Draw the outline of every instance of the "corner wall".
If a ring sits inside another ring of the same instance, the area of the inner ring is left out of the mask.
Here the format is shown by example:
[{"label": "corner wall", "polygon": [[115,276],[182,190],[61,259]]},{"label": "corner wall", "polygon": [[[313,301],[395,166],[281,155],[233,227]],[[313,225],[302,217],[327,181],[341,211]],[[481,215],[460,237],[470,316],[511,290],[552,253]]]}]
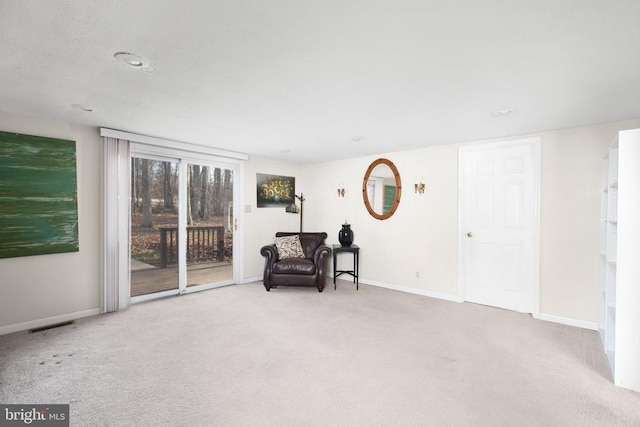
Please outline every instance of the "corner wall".
[{"label": "corner wall", "polygon": [[[308,165],[298,170],[299,188],[308,197],[305,206],[305,230],[326,231],[329,235],[328,244],[338,243],[337,235],[342,223],[348,220],[354,232],[354,242],[361,247],[360,274],[362,281],[417,293],[457,300],[457,149],[464,144],[436,146],[422,149]],[[471,142],[463,145],[510,140],[533,136],[541,137],[541,159],[540,318],[581,326],[594,328],[597,317],[600,182],[602,158],[620,130],[640,127],[640,120],[634,120],[491,140]],[[369,164],[378,157],[385,157],[394,162],[400,172],[403,188],[401,201],[396,214],[386,221],[374,220],[366,211],[362,198],[362,181]],[[424,195],[414,195],[413,182],[416,175],[423,175],[427,186]],[[261,276],[262,264],[256,263],[246,269],[248,275]],[[346,197],[338,198],[336,189],[338,182],[345,182]],[[274,230],[264,230],[263,240],[268,241]],[[283,215],[273,215],[283,221]]]},{"label": "corner wall", "polygon": [[98,130],[90,127],[71,125],[67,123],[0,112],[0,130],[76,141],[76,154],[78,193],[79,252],[0,259],[0,334],[42,326],[98,313],[100,302],[99,284],[100,234],[100,141]]},{"label": "corner wall", "polygon": [[635,120],[542,133],[541,162],[541,205],[540,304],[541,318],[552,320],[575,319],[591,323],[596,328],[597,319],[600,212],[600,202],[602,187],[602,160],[620,130],[640,127],[640,120]]},{"label": "corner wall", "polygon": [[[262,280],[264,260],[260,253],[260,247],[273,242],[275,232],[282,231],[298,231],[300,226],[300,215],[286,213],[284,208],[269,207],[263,208],[257,208],[257,186],[256,173],[289,176],[296,177],[296,194],[307,191],[304,185],[305,179],[304,167],[290,163],[257,157],[252,157],[244,165],[244,197],[243,220],[245,224],[244,237],[244,281]],[[308,202],[304,203],[304,230],[308,232],[307,226],[308,222],[307,209]]]}]

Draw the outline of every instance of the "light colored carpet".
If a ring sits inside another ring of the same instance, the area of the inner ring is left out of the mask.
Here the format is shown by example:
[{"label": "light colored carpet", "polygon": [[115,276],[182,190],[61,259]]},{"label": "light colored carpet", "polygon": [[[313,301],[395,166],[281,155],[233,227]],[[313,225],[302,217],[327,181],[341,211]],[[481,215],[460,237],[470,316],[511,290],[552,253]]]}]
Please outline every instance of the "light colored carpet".
[{"label": "light colored carpet", "polygon": [[311,288],[279,288],[267,293],[260,283],[233,286],[136,305],[126,311],[79,320],[73,325],[31,334],[24,332],[0,337],[0,403],[70,403],[72,426],[612,426],[640,426],[640,394],[613,386],[596,332],[532,319],[527,315],[473,304],[460,304],[363,285],[358,292],[350,282],[340,280],[337,292],[329,285],[322,294]]}]

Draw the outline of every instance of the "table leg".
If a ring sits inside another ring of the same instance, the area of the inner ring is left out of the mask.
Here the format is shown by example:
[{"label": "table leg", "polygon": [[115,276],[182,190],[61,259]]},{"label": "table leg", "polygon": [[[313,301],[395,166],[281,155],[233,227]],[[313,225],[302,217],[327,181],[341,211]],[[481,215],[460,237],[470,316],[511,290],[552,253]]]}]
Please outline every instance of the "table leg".
[{"label": "table leg", "polygon": [[336,254],[334,251],[333,256],[333,289],[335,292],[336,288]]},{"label": "table leg", "polygon": [[356,267],[356,260],[357,256],[355,250],[353,253],[353,267],[354,265],[353,283],[356,283],[357,272]]},{"label": "table leg", "polygon": [[356,285],[356,289],[359,290],[359,251],[358,251],[354,253],[355,273]]}]

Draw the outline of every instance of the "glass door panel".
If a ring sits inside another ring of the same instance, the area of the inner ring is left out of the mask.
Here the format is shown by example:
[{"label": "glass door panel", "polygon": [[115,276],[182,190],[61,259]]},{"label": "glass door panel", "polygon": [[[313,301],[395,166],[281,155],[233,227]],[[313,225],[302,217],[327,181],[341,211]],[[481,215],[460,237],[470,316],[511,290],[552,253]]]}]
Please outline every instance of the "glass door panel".
[{"label": "glass door panel", "polygon": [[186,257],[187,263],[186,286],[192,286],[223,282],[231,282],[233,278],[233,255],[232,247],[233,237],[232,233],[234,221],[233,214],[233,171],[219,166],[209,165],[187,164],[187,251]]},{"label": "glass door panel", "polygon": [[130,268],[131,278],[131,297],[171,290],[179,289],[178,272],[178,163],[139,157],[131,157],[131,211],[130,226],[131,230],[130,243],[131,264]]}]

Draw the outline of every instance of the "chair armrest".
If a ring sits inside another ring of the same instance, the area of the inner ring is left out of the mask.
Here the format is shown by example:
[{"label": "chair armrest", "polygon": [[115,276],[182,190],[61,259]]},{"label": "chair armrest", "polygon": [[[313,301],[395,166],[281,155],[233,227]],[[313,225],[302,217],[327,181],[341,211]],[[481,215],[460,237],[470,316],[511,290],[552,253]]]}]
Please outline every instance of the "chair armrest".
[{"label": "chair armrest", "polygon": [[267,245],[262,247],[260,251],[261,255],[266,258],[266,262],[270,265],[278,260],[278,253],[275,244],[270,244],[272,245]]},{"label": "chair armrest", "polygon": [[316,250],[314,254],[314,263],[317,265],[322,265],[330,255],[332,251],[331,250],[328,246],[320,245]]},{"label": "chair armrest", "polygon": [[263,283],[268,292],[272,286],[272,279],[271,281],[272,269],[274,263],[278,261],[278,253],[275,244],[271,244],[262,247],[260,251],[261,255],[265,258],[264,266],[263,279]]},{"label": "chair armrest", "polygon": [[321,292],[324,287],[326,276],[326,272],[327,260],[332,252],[332,250],[328,246],[322,245],[316,249],[314,256],[314,262],[317,268],[317,282],[318,290]]}]

